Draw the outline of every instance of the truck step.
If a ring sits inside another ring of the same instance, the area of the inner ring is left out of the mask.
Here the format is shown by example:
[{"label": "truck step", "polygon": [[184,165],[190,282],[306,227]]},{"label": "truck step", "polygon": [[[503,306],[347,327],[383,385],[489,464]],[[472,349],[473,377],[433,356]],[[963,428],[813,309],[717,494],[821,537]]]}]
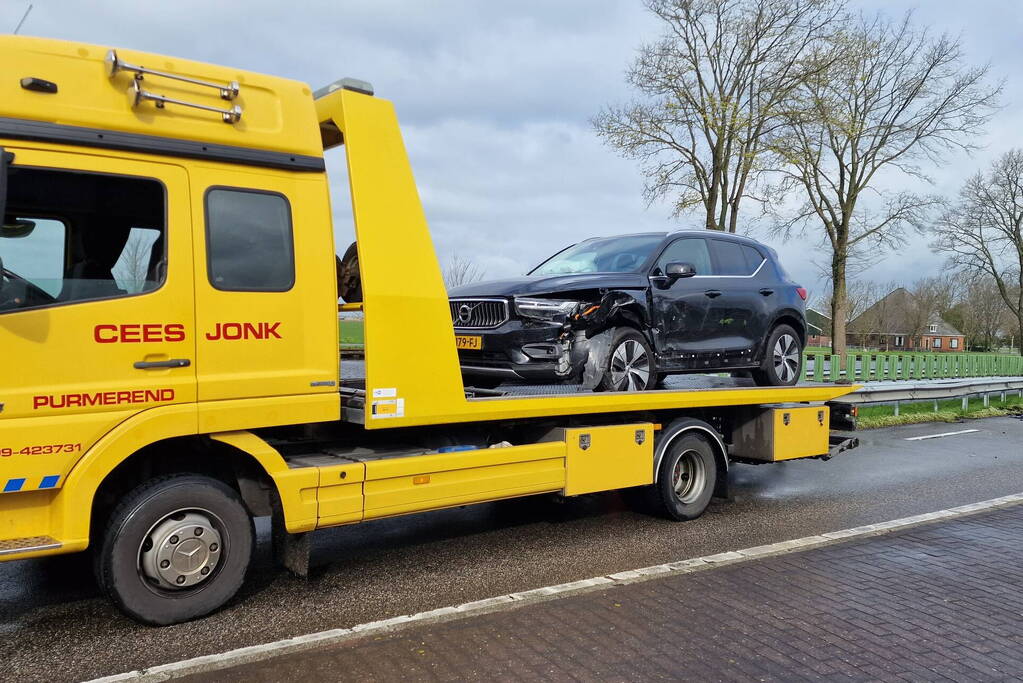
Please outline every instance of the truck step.
[{"label": "truck step", "polygon": [[0,540],[0,555],[17,554],[59,548],[62,544],[54,538],[47,536],[34,536],[4,540]]}]

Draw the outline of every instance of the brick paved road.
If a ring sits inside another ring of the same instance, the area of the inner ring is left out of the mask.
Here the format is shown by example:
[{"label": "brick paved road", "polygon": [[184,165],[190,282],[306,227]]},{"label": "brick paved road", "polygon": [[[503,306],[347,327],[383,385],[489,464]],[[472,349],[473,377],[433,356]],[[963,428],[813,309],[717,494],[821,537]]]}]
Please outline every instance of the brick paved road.
[{"label": "brick paved road", "polygon": [[336,680],[383,681],[398,680],[658,680],[743,681],[845,680],[974,681],[1023,679],[1023,505],[891,534],[684,575],[668,577],[461,620],[423,626],[216,673],[221,681]]}]

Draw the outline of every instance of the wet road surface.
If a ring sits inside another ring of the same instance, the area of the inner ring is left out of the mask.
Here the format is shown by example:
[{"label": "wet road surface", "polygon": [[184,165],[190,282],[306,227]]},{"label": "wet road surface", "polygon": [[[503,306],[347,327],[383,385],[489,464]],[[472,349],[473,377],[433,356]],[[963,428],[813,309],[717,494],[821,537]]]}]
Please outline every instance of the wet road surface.
[{"label": "wet road surface", "polygon": [[[971,421],[967,425],[925,424],[861,433],[862,447],[829,462],[805,461],[763,466],[734,465],[731,472],[732,501],[714,501],[705,516],[691,523],[674,523],[631,511],[616,492],[556,502],[546,496],[376,521],[314,535],[313,572],[307,581],[271,568],[267,543],[262,543],[249,579],[236,599],[220,612],[197,622],[159,629],[140,626],[123,617],[96,591],[87,555],[59,557],[0,565],[0,680],[79,680],[280,639],[623,570],[758,545],[941,509],[1023,491],[1023,421],[1013,417]],[[906,441],[910,437],[968,428],[979,432],[922,441]]]}]

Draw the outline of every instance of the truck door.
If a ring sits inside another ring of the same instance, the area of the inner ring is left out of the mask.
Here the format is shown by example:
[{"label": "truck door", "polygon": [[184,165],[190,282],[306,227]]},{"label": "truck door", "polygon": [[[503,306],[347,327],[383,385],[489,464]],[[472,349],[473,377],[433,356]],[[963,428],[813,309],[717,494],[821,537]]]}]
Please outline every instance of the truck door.
[{"label": "truck door", "polygon": [[[651,294],[655,324],[659,331],[656,341],[659,353],[663,355],[667,364],[673,365],[685,355],[706,352],[708,345],[707,335],[708,313],[711,301],[704,291],[708,289],[706,277],[713,273],[706,239],[685,237],[676,240],[667,246],[661,254],[651,274]],[[670,281],[663,276],[665,265],[674,262],[689,263],[695,267],[697,276]]]},{"label": "truck door", "polygon": [[194,368],[194,318],[191,233],[186,172],[179,167],[112,157],[7,148],[15,156],[8,176],[7,201],[0,229],[0,257],[3,261],[0,316],[0,491],[10,492],[60,486],[74,462],[110,429],[141,411],[170,404],[193,403],[196,399]]},{"label": "truck door", "polygon": [[[193,210],[204,218],[195,225],[195,263],[197,342],[197,375],[201,423],[212,429],[224,428],[225,422],[203,422],[215,407],[204,403],[241,399],[269,399],[274,405],[274,419],[283,421],[283,411],[299,405],[293,401],[273,402],[274,398],[316,394],[336,394],[339,369],[335,256],[326,181],[322,174],[295,175],[283,172],[243,170],[234,167],[198,165],[190,170],[193,190]],[[249,424],[259,424],[261,419],[253,418]]]}]

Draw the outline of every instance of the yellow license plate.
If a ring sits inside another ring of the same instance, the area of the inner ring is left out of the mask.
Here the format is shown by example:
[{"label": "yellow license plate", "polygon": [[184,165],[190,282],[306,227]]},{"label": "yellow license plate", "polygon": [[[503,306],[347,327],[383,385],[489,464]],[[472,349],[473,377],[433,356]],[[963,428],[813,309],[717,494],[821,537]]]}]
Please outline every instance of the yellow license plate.
[{"label": "yellow license plate", "polygon": [[456,335],[456,349],[477,350],[482,350],[482,337],[474,335]]}]

